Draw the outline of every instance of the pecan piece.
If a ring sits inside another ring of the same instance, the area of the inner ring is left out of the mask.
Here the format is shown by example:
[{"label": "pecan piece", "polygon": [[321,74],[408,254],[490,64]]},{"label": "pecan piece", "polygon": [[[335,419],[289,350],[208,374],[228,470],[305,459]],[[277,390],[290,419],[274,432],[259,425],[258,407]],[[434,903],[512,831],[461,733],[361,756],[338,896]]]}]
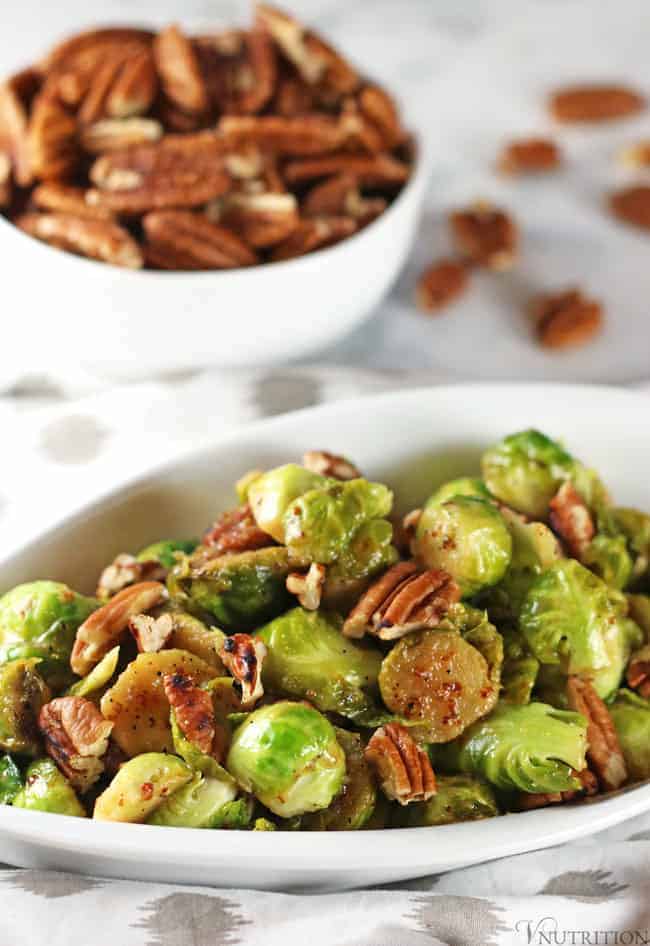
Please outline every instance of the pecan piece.
[{"label": "pecan piece", "polygon": [[160,123],[154,119],[135,117],[123,119],[105,119],[81,129],[79,137],[82,148],[87,152],[93,154],[135,146],[158,140],[162,137],[163,129]]},{"label": "pecan piece", "polygon": [[256,256],[243,241],[231,231],[211,222],[203,215],[186,211],[169,210],[149,213],[143,218],[143,226],[149,245],[179,254],[193,263],[192,268],[201,269],[225,269],[251,265],[258,261]]},{"label": "pecan piece", "polygon": [[168,572],[157,560],[141,561],[127,553],[121,553],[101,572],[95,596],[102,600],[107,600],[126,587],[142,581],[164,581]]},{"label": "pecan piece", "polygon": [[397,801],[401,806],[416,801],[425,801],[436,794],[436,781],[429,757],[425,750],[418,746],[404,726],[397,723],[389,723],[375,731],[364,752],[367,762],[375,769],[382,789],[387,798]]},{"label": "pecan piece", "polygon": [[275,115],[255,116],[228,116],[221,118],[218,127],[225,139],[232,148],[238,148],[245,145],[254,144],[282,155],[316,155],[336,150],[344,143],[347,133],[341,120],[317,113],[294,118],[287,118]]},{"label": "pecan piece", "polygon": [[223,513],[205,533],[202,539],[202,544],[210,548],[211,552],[216,555],[220,555],[226,552],[239,552],[258,549],[274,544],[270,536],[259,528],[252,514],[250,507],[247,503],[241,506]]},{"label": "pecan piece", "polygon": [[298,226],[300,221],[297,200],[293,194],[264,192],[259,194],[237,193],[227,196],[217,213],[209,213],[211,219],[217,220],[240,236],[244,242],[255,248],[263,248],[275,245],[288,238]]},{"label": "pecan piece", "polygon": [[532,301],[531,309],[539,341],[546,348],[561,349],[585,344],[601,331],[603,323],[603,310],[601,304],[586,296],[578,289],[571,289],[557,293],[543,294]]},{"label": "pecan piece", "polygon": [[190,40],[174,24],[159,33],[154,41],[153,50],[157,69],[163,89],[168,99],[182,110],[191,114],[200,114],[206,112],[209,107],[209,97],[196,52]]},{"label": "pecan piece", "polygon": [[430,570],[420,573],[415,563],[409,561],[395,564],[366,591],[349,615],[343,626],[343,634],[348,637],[361,637],[366,631],[384,640],[395,640],[417,629],[436,627],[447,612],[452,604],[460,600],[460,588],[447,573],[441,570]]},{"label": "pecan piece", "polygon": [[60,96],[69,100],[80,94],[82,100],[76,117],[82,125],[95,123],[103,116],[113,117],[132,116],[146,112],[152,103],[157,89],[157,80],[150,50],[139,43],[122,45],[108,44],[103,50],[97,50],[92,58],[98,59],[94,66],[77,74],[77,88],[64,88],[59,80],[58,89]]},{"label": "pecan piece", "polygon": [[353,234],[357,228],[356,222],[350,218],[342,217],[319,217],[302,221],[289,237],[275,247],[270,257],[272,261],[280,261],[292,259],[332,245]]},{"label": "pecan piece", "polygon": [[125,46],[137,44],[144,47],[148,46],[153,38],[151,31],[130,27],[106,27],[75,34],[56,46],[43,61],[43,68],[49,72],[69,68],[85,66],[93,69],[108,51]]},{"label": "pecan piece", "polygon": [[156,653],[163,649],[169,641],[174,630],[174,624],[172,615],[165,613],[156,617],[144,614],[134,615],[129,622],[129,629],[133,635],[140,653]]},{"label": "pecan piece", "polygon": [[261,110],[271,98],[274,92],[277,74],[275,49],[267,32],[258,26],[249,31],[231,31],[211,36],[198,37],[195,43],[206,85],[217,109],[224,114],[253,114]]},{"label": "pecan piece", "polygon": [[441,259],[428,266],[422,273],[418,281],[416,289],[416,301],[420,309],[429,312],[438,311],[455,301],[464,294],[469,284],[469,275],[467,267],[461,262],[453,259]]},{"label": "pecan piece", "polygon": [[386,154],[364,156],[342,153],[323,157],[289,161],[284,169],[284,175],[287,182],[293,184],[347,172],[355,176],[361,185],[371,187],[392,188],[401,186],[408,180],[410,172],[406,164]]},{"label": "pecan piece", "polygon": [[315,611],[320,607],[322,592],[326,576],[326,569],[324,565],[313,562],[306,573],[294,572],[288,575],[286,581],[286,587],[289,593],[296,595],[301,606],[307,610]]},{"label": "pecan piece", "polygon": [[550,112],[556,120],[563,123],[580,122],[602,122],[626,117],[637,113],[645,107],[645,99],[636,90],[622,85],[593,84],[565,87],[554,92],[549,101]]},{"label": "pecan piece", "polygon": [[510,142],[504,147],[498,159],[497,166],[501,173],[509,175],[519,175],[543,173],[555,170],[563,164],[560,150],[556,143],[551,140],[543,138],[529,138]]},{"label": "pecan piece", "polygon": [[304,115],[314,111],[314,96],[312,90],[298,78],[290,77],[282,77],[278,83],[272,105],[273,113],[289,118]]},{"label": "pecan piece", "polygon": [[632,654],[626,673],[626,678],[628,685],[632,688],[637,690],[642,697],[646,698],[650,698],[650,644],[646,644]]},{"label": "pecan piece", "polygon": [[146,114],[153,103],[156,95],[158,83],[153,57],[149,49],[144,49],[139,52],[131,55],[123,64],[110,89],[106,98],[105,111],[110,118],[125,119]]},{"label": "pecan piece", "polygon": [[380,197],[366,198],[362,196],[357,179],[353,174],[343,172],[327,179],[311,188],[302,205],[305,216],[336,216],[340,215],[352,217],[362,226],[372,221],[386,209],[387,201]]},{"label": "pecan piece", "polygon": [[11,203],[12,191],[12,182],[11,178],[12,172],[12,163],[9,154],[0,149],[0,208],[8,207]]},{"label": "pecan piece", "polygon": [[136,615],[149,611],[167,598],[166,586],[158,582],[150,581],[136,584],[123,589],[96,611],[92,613],[77,630],[70,661],[72,670],[81,677],[89,672],[95,664],[99,662],[127,629],[130,619]]},{"label": "pecan piece", "polygon": [[114,219],[112,213],[104,208],[90,206],[86,201],[86,191],[79,187],[63,184],[57,181],[48,181],[39,185],[32,191],[31,198],[36,207],[42,210],[57,212],[76,217],[86,217],[95,219],[108,220]]},{"label": "pecan piece", "polygon": [[32,171],[35,176],[42,179],[67,177],[75,168],[78,158],[76,121],[57,101],[41,93],[34,101],[27,131],[27,141]]},{"label": "pecan piece", "polygon": [[577,789],[554,793],[522,793],[518,796],[516,807],[522,811],[546,807],[552,804],[574,801],[579,798],[593,796],[598,793],[598,781],[594,773],[587,769],[573,773],[581,781],[581,788]]},{"label": "pecan piece", "polygon": [[238,687],[241,691],[241,703],[243,708],[250,708],[263,696],[264,692],[262,681],[262,665],[267,653],[266,647],[262,641],[248,634],[239,633],[226,637],[218,653],[222,661],[234,678]]},{"label": "pecan piece", "polygon": [[30,213],[18,218],[15,222],[23,230],[31,236],[57,247],[77,254],[123,267],[137,269],[143,266],[143,257],[139,246],[126,230],[114,223],[106,220],[81,217],[60,213]]},{"label": "pecan piece", "polygon": [[402,143],[406,136],[401,124],[397,107],[394,101],[386,91],[375,85],[368,85],[363,88],[357,97],[361,111],[376,127],[381,137],[384,150],[391,151]]},{"label": "pecan piece", "polygon": [[595,527],[588,507],[571,482],[567,480],[561,487],[550,502],[550,513],[549,517],[551,526],[563,541],[570,555],[580,561],[584,560],[584,554],[595,534]]},{"label": "pecan piece", "polygon": [[613,722],[606,705],[596,692],[591,682],[576,676],[570,676],[567,685],[567,694],[569,706],[584,716],[587,721],[587,757],[590,769],[594,772],[603,791],[618,789],[627,779],[627,770],[623,755]]},{"label": "pecan piece", "polygon": [[196,686],[191,678],[183,673],[166,674],[163,681],[165,693],[174,712],[179,729],[185,738],[205,754],[215,758],[220,764],[223,760],[227,743],[227,732],[215,719],[212,699],[209,692]]},{"label": "pecan piece", "polygon": [[41,75],[35,69],[28,69],[16,74],[6,81],[0,84],[0,137],[6,145],[12,161],[16,183],[20,186],[27,186],[32,183],[33,177],[28,136],[28,108],[41,83]]},{"label": "pecan piece", "polygon": [[304,453],[302,465],[309,471],[332,478],[344,481],[360,478],[361,474],[357,467],[346,458],[321,450],[311,450]]},{"label": "pecan piece", "polygon": [[650,230],[650,185],[633,185],[612,194],[609,199],[609,206],[612,213],[621,221],[646,230]]},{"label": "pecan piece", "polygon": [[498,271],[509,270],[513,266],[517,256],[519,236],[517,226],[512,217],[505,212],[485,202],[478,202],[471,207],[452,212],[449,217],[451,233],[459,253],[471,263]]},{"label": "pecan piece", "polygon": [[43,736],[46,750],[75,788],[84,794],[97,780],[105,768],[102,759],[108,749],[113,723],[105,719],[92,701],[76,696],[58,697],[43,706],[39,715],[38,725]]}]

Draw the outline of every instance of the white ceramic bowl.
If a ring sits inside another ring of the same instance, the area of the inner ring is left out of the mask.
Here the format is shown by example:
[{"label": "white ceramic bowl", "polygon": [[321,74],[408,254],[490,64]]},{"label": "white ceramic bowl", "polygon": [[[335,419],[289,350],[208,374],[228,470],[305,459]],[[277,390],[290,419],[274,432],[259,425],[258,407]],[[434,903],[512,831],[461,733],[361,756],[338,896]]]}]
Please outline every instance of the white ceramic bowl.
[{"label": "white ceramic bowl", "polygon": [[[565,439],[572,450],[598,469],[621,502],[650,508],[650,444],[645,436],[648,396],[604,388],[549,386],[462,386],[397,393],[321,407],[258,423],[208,448],[193,452],[81,510],[0,563],[0,592],[23,580],[39,577],[60,578],[81,589],[91,589],[101,566],[119,551],[139,547],[163,534],[194,534],[233,500],[232,483],[245,470],[298,458],[305,448],[323,447],[352,456],[367,474],[392,484],[401,510],[423,499],[441,481],[474,469],[483,448],[506,433],[533,425]],[[591,803],[563,806],[475,822],[440,827],[326,834],[215,832],[93,822],[0,806],[0,860],[21,866],[66,869],[113,877],[275,889],[330,889],[400,880],[552,845],[595,832],[650,809],[650,786],[641,786]]]},{"label": "white ceramic bowl", "polygon": [[3,269],[3,296],[12,303],[14,315],[3,343],[4,355],[24,369],[43,370],[55,363],[58,375],[67,364],[81,365],[110,378],[128,379],[210,365],[226,366],[267,364],[299,357],[333,342],[356,326],[385,295],[403,265],[414,236],[427,177],[427,160],[420,145],[412,177],[384,214],[360,232],[334,246],[293,260],[230,271],[187,273],[126,270],[78,257],[28,237],[0,216],[0,257],[7,262]]}]

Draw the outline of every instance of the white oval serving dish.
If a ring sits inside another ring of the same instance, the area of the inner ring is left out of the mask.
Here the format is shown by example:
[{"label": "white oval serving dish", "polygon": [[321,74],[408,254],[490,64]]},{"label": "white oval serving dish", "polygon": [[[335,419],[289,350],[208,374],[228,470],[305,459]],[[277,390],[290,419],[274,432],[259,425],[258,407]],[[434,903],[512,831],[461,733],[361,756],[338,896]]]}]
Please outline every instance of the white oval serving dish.
[{"label": "white oval serving dish", "polygon": [[[557,386],[460,386],[407,391],[337,403],[257,423],[211,446],[186,455],[134,483],[126,484],[72,515],[0,562],[0,593],[21,581],[43,576],[65,580],[81,590],[91,590],[100,567],[118,551],[137,548],[160,536],[198,533],[219,510],[233,503],[232,484],[245,470],[298,458],[306,448],[325,448],[351,456],[372,478],[384,479],[394,487],[399,510],[423,500],[437,483],[473,469],[483,448],[508,432],[534,425],[566,441],[572,451],[600,471],[619,501],[650,509],[650,444],[645,436],[648,396],[608,388]],[[593,801],[443,827],[340,833],[281,833],[221,832],[101,823],[0,806],[0,860],[20,866],[63,869],[122,878],[272,889],[333,889],[387,882],[444,871],[589,835],[650,809],[650,786],[646,785]]]}]

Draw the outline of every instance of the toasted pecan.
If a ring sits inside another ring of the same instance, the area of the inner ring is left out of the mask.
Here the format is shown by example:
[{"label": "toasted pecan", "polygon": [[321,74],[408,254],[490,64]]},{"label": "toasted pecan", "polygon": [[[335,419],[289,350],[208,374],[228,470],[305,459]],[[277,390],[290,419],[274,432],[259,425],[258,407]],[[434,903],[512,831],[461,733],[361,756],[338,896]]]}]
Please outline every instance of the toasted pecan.
[{"label": "toasted pecan", "polygon": [[223,663],[235,679],[237,687],[241,690],[241,703],[243,708],[250,708],[264,695],[264,689],[262,683],[262,666],[267,653],[266,645],[259,639],[248,634],[238,633],[225,638],[218,653]]},{"label": "toasted pecan", "polygon": [[255,25],[250,31],[232,30],[219,34],[196,37],[195,45],[208,91],[213,103],[221,114],[253,114],[260,111],[273,96],[277,77],[277,69],[275,48],[267,32]]},{"label": "toasted pecan", "polygon": [[209,97],[197,54],[193,45],[177,26],[171,25],[159,33],[153,44],[154,58],[163,89],[168,99],[182,110],[191,114],[206,112],[209,106]]},{"label": "toasted pecan", "polygon": [[302,209],[305,216],[349,216],[358,221],[360,225],[364,225],[377,217],[386,209],[387,203],[383,197],[364,197],[359,188],[357,178],[352,173],[344,172],[328,178],[312,187],[303,202]]},{"label": "toasted pecan", "polygon": [[96,592],[96,596],[101,600],[106,600],[127,586],[144,581],[164,581],[168,572],[157,560],[142,561],[127,553],[121,553],[116,556],[112,563],[105,567],[100,575]]},{"label": "toasted pecan", "polygon": [[29,235],[62,249],[119,266],[134,269],[142,268],[144,260],[139,246],[126,230],[109,220],[80,217],[63,213],[29,213],[18,218],[15,223]]},{"label": "toasted pecan", "polygon": [[384,150],[391,151],[405,140],[406,134],[401,124],[397,107],[391,96],[383,89],[375,85],[367,85],[358,93],[358,101],[361,111],[377,128],[383,142]]},{"label": "toasted pecan", "polygon": [[86,202],[86,193],[85,189],[72,185],[60,183],[59,181],[46,181],[34,188],[31,195],[32,200],[36,207],[42,210],[51,211],[79,217],[86,217],[104,220],[113,220],[113,214],[105,208],[93,207]]},{"label": "toasted pecan", "polygon": [[258,194],[234,193],[224,198],[222,207],[218,208],[217,213],[209,213],[210,218],[232,230],[246,243],[255,248],[264,248],[276,245],[287,239],[299,225],[298,203],[294,195],[287,193],[273,193],[265,191]]},{"label": "toasted pecan", "polygon": [[304,453],[302,460],[302,465],[312,472],[325,476],[343,481],[347,481],[361,477],[361,473],[355,465],[345,457],[321,450],[311,450]]},{"label": "toasted pecan", "polygon": [[152,104],[157,90],[157,79],[150,49],[139,42],[133,41],[125,44],[108,44],[100,50],[95,51],[93,64],[88,68],[65,74],[59,79],[57,91],[60,97],[70,102],[79,97],[78,119],[81,125],[92,124],[103,118],[126,118],[144,114]]},{"label": "toasted pecan", "polygon": [[435,312],[452,303],[462,296],[469,286],[469,273],[467,267],[460,261],[452,259],[440,259],[427,267],[421,274],[416,287],[416,301],[420,309],[427,312]]},{"label": "toasted pecan", "polygon": [[289,161],[284,169],[285,180],[292,184],[319,179],[346,172],[355,176],[361,185],[372,187],[392,188],[401,186],[409,179],[410,169],[404,162],[385,154],[362,156],[346,153],[341,153],[321,157],[307,158]]},{"label": "toasted pecan", "polygon": [[504,146],[498,158],[497,165],[498,169],[501,173],[514,176],[532,174],[547,173],[555,170],[562,165],[562,157],[559,147],[554,141],[544,138],[532,137],[510,142]]},{"label": "toasted pecan", "polygon": [[532,300],[531,310],[539,341],[545,348],[562,349],[582,345],[590,341],[601,331],[603,324],[603,310],[601,304],[586,296],[580,289],[571,289],[553,293],[545,293]]},{"label": "toasted pecan", "polygon": [[569,706],[584,716],[587,721],[587,757],[590,769],[594,772],[603,791],[618,789],[627,779],[627,769],[614,724],[606,705],[596,692],[591,682],[576,676],[570,676],[567,685],[567,695]]},{"label": "toasted pecan", "polygon": [[143,115],[149,110],[156,96],[158,81],[152,54],[149,49],[144,49],[129,57],[123,64],[106,98],[105,111],[109,118],[125,119]]},{"label": "toasted pecan", "polygon": [[41,93],[36,99],[32,107],[27,133],[27,139],[32,173],[39,179],[66,178],[74,169],[78,161],[77,128],[75,119],[55,100]]},{"label": "toasted pecan", "polygon": [[623,85],[605,84],[586,84],[571,86],[556,90],[549,99],[549,109],[556,120],[563,123],[584,122],[602,122],[626,117],[636,114],[645,107],[645,99],[639,92]]},{"label": "toasted pecan", "polygon": [[156,653],[163,649],[169,642],[174,630],[174,624],[172,616],[166,612],[156,617],[144,614],[134,615],[129,622],[129,628],[135,640],[140,653]]},{"label": "toasted pecan", "polygon": [[43,61],[43,68],[47,71],[96,66],[105,56],[107,51],[137,43],[146,48],[154,37],[150,31],[132,27],[106,27],[86,31],[73,35],[54,47]]},{"label": "toasted pecan", "polygon": [[116,150],[148,143],[159,140],[163,133],[162,125],[154,119],[134,117],[123,119],[104,119],[81,129],[79,137],[82,148],[87,152],[93,154],[100,154],[107,151]]},{"label": "toasted pecan", "polygon": [[645,230],[650,230],[650,185],[638,184],[620,190],[609,196],[609,207],[614,216],[624,222]]},{"label": "toasted pecan", "polygon": [[223,269],[253,265],[256,261],[256,257],[252,250],[233,232],[210,221],[203,215],[189,211],[175,210],[148,213],[144,218],[143,225],[149,244],[183,254],[201,269]]},{"label": "toasted pecan", "polygon": [[14,75],[0,85],[0,137],[6,145],[12,161],[16,183],[20,186],[28,186],[33,181],[33,171],[28,137],[29,107],[41,84],[42,77],[36,69],[28,69]]},{"label": "toasted pecan", "polygon": [[110,734],[113,728],[113,723],[105,719],[92,701],[76,696],[67,696],[57,698],[44,705],[40,711],[38,725],[43,736],[46,750],[76,789],[83,793],[95,783],[105,769],[102,759],[108,748]]},{"label": "toasted pecan", "polygon": [[398,723],[389,723],[375,731],[365,750],[366,761],[375,769],[382,789],[387,798],[397,801],[401,806],[416,801],[425,801],[436,794],[436,781],[429,757],[426,751],[417,745],[405,727]]},{"label": "toasted pecan", "polygon": [[178,726],[184,737],[202,752],[222,763],[227,743],[227,734],[215,719],[212,699],[209,692],[196,686],[191,677],[179,672],[171,674],[166,674],[163,681],[165,693],[174,712]]},{"label": "toasted pecan", "polygon": [[0,208],[4,208],[10,206],[12,195],[12,163],[9,155],[5,150],[0,150]]},{"label": "toasted pecan", "polygon": [[470,207],[453,211],[449,216],[449,223],[453,240],[460,254],[471,263],[498,271],[504,271],[512,268],[517,257],[519,237],[519,232],[515,221],[508,213],[481,200]]},{"label": "toasted pecan", "polygon": [[637,691],[642,696],[646,698],[650,698],[650,644],[646,644],[632,654],[626,672],[626,680],[629,686]]},{"label": "toasted pecan", "polygon": [[240,552],[258,549],[274,544],[272,538],[265,532],[259,528],[252,514],[250,507],[247,503],[232,510],[227,511],[220,515],[210,528],[205,532],[202,538],[202,545],[207,546],[216,556],[229,552]]},{"label": "toasted pecan", "polygon": [[595,534],[595,526],[589,510],[586,504],[571,482],[567,480],[562,485],[549,504],[550,511],[549,516],[551,527],[559,535],[571,556],[582,561],[585,553]]},{"label": "toasted pecan", "polygon": [[286,240],[276,245],[271,254],[271,261],[282,261],[292,259],[334,244],[353,234],[357,228],[356,222],[351,218],[343,216],[337,217],[321,217],[309,219],[303,219]]},{"label": "toasted pecan", "polygon": [[300,605],[307,610],[315,611],[319,608],[326,576],[326,567],[313,561],[306,573],[293,572],[288,575],[286,581],[287,591],[297,596]]},{"label": "toasted pecan", "polygon": [[247,144],[253,144],[272,150],[281,155],[318,155],[338,149],[344,143],[347,133],[343,124],[335,117],[315,113],[294,118],[287,118],[275,115],[255,116],[226,116],[220,119],[218,128],[231,147],[237,148]]},{"label": "toasted pecan", "polygon": [[278,81],[272,104],[272,111],[276,114],[289,118],[306,115],[314,111],[315,103],[313,90],[303,81],[299,77],[291,76],[283,76]]}]

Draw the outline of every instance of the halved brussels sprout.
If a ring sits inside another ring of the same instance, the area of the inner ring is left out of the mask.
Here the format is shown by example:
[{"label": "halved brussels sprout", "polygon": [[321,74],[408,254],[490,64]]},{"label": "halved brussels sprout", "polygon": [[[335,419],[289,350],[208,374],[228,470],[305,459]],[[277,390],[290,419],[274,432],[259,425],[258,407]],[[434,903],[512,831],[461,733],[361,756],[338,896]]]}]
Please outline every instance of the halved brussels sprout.
[{"label": "halved brussels sprout", "polygon": [[99,820],[139,823],[145,822],[155,810],[172,794],[190,781],[195,773],[183,760],[172,754],[152,752],[145,752],[123,764],[108,786],[95,802],[93,818]]},{"label": "halved brussels sprout", "polygon": [[224,815],[224,806],[233,801],[238,793],[234,780],[228,782],[196,773],[192,780],[166,797],[147,820],[148,824],[176,827],[201,828],[213,828],[222,826]]},{"label": "halved brussels sprout", "polygon": [[470,477],[461,477],[442,484],[428,499],[424,508],[434,505],[438,505],[458,496],[478,498],[489,501],[493,497],[482,479]]},{"label": "halved brussels sprout", "polygon": [[0,760],[0,804],[11,804],[13,800],[23,786],[22,776],[20,770],[11,756],[6,753]]},{"label": "halved brussels sprout", "polygon": [[376,707],[375,698],[382,655],[376,650],[343,637],[340,630],[341,622],[333,616],[296,607],[258,631],[256,635],[265,643],[268,652],[263,664],[262,677],[265,688],[274,692],[294,697],[307,699],[323,712],[335,712],[352,719]]},{"label": "halved brussels sprout", "polygon": [[504,702],[520,705],[530,702],[531,697],[537,678],[540,666],[539,662],[530,652],[521,634],[515,628],[501,628],[504,647],[504,658],[501,676],[501,698]]},{"label": "halved brussels sprout", "polygon": [[621,535],[615,536],[604,534],[597,534],[590,543],[581,559],[586,566],[605,581],[607,585],[619,589],[625,588],[629,582],[632,575],[633,563],[627,549],[626,539]]},{"label": "halved brussels sprout", "polygon": [[482,458],[482,468],[484,480],[489,491],[500,501],[533,519],[547,519],[549,503],[563,482],[571,476],[575,468],[575,461],[559,444],[540,432],[532,429],[510,435],[488,450]]},{"label": "halved brussels sprout", "polygon": [[388,568],[398,560],[399,556],[392,543],[393,535],[393,526],[386,519],[375,519],[360,526],[351,539],[349,545],[343,548],[337,561],[327,568],[326,587],[329,583],[329,589],[324,589],[324,594],[331,593],[335,583],[343,581],[353,583]]},{"label": "halved brussels sprout", "polygon": [[149,545],[142,549],[136,556],[139,562],[144,562],[155,561],[167,569],[172,568],[176,563],[179,553],[189,555],[194,551],[198,544],[197,540],[170,540],[160,540]]},{"label": "halved brussels sprout", "polygon": [[16,660],[0,666],[0,748],[6,751],[35,756],[40,752],[40,735],[37,723],[39,713],[42,707],[51,697],[50,691],[39,672],[40,659],[36,658]]},{"label": "halved brussels sprout", "polygon": [[69,781],[59,770],[52,760],[45,758],[34,762],[27,768],[24,787],[15,796],[12,803],[14,807],[79,817],[86,817],[86,813]]},{"label": "halved brussels sprout", "polygon": [[227,768],[245,791],[251,792],[275,814],[287,818],[328,807],[342,787],[346,773],[344,752],[338,743],[333,726],[322,714],[307,704],[283,701],[255,710],[234,733],[226,764]]},{"label": "halved brussels sprout", "polygon": [[646,582],[650,574],[650,515],[635,509],[619,507],[612,510],[611,515],[616,527],[624,535],[633,562],[631,578],[633,582]]},{"label": "halved brussels sprout", "polygon": [[621,689],[617,694],[615,700],[609,706],[609,711],[614,723],[626,764],[629,780],[636,781],[650,778],[650,701],[627,689]]},{"label": "halved brussels sprout", "polygon": [[489,716],[473,724],[456,740],[436,749],[435,765],[443,771],[466,773],[482,777],[498,788],[533,793],[553,793],[577,788],[581,785],[572,772],[585,769],[586,735],[586,722],[580,714],[556,709],[545,704],[533,702],[526,705],[518,706],[500,703]]},{"label": "halved brussels sprout", "polygon": [[69,664],[70,656],[77,629],[99,605],[98,600],[78,594],[62,583],[46,580],[42,580],[19,585],[0,597],[0,662],[22,658],[41,657],[40,674],[55,688],[66,686],[73,678]]},{"label": "halved brussels sprout", "polygon": [[259,527],[270,535],[279,543],[284,543],[284,515],[288,507],[296,498],[313,489],[330,485],[337,482],[296,464],[289,464],[273,469],[254,478],[247,486],[247,497],[254,517]]},{"label": "halved brussels sprout", "polygon": [[466,775],[440,775],[436,777],[437,793],[426,802],[416,802],[406,806],[401,806],[394,813],[393,824],[398,827],[411,827],[439,825],[478,820],[495,816],[500,813],[494,793],[489,784],[481,779]]},{"label": "halved brussels sprout", "polygon": [[235,490],[240,506],[249,502],[249,491],[252,484],[259,478],[264,475],[264,471],[253,469],[242,475],[235,483]]},{"label": "halved brussels sprout", "polygon": [[119,658],[120,651],[120,647],[116,646],[108,652],[92,670],[85,676],[68,688],[67,695],[86,697],[100,690],[107,685],[116,670]]},{"label": "halved brussels sprout", "polygon": [[230,553],[206,560],[201,553],[182,560],[170,571],[168,585],[171,596],[181,607],[198,608],[213,615],[221,626],[233,630],[251,629],[276,615],[286,608],[292,599],[285,587],[286,577],[295,563],[290,562],[288,550],[283,547],[270,547],[238,553]]},{"label": "halved brussels sprout", "polygon": [[336,737],[345,754],[346,775],[342,790],[326,809],[302,816],[300,828],[308,830],[355,830],[363,827],[368,821],[374,810],[377,798],[377,788],[373,777],[365,758],[360,735],[336,728]]},{"label": "halved brussels sprout", "polygon": [[474,497],[457,496],[442,503],[429,505],[423,511],[416,530],[415,555],[428,568],[446,570],[459,585],[464,597],[472,596],[483,589],[496,584],[503,578],[510,563],[512,551],[512,538],[500,513],[490,502]]}]

